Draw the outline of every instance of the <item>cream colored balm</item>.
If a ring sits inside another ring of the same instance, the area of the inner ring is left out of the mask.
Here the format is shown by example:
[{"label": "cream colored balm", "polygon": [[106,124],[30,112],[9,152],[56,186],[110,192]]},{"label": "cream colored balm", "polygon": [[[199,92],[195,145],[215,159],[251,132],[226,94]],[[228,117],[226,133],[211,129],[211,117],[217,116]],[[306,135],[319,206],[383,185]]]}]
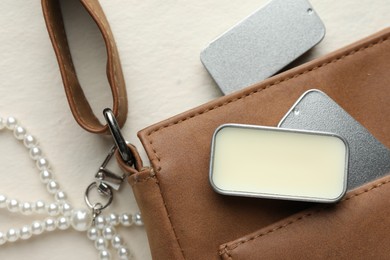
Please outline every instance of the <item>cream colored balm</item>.
[{"label": "cream colored balm", "polygon": [[307,131],[233,124],[227,124],[221,126],[215,131],[212,142],[210,169],[210,181],[213,188],[219,193],[229,195],[320,202],[335,202],[342,198],[346,191],[346,186],[348,163],[348,144],[342,137],[329,133]]}]

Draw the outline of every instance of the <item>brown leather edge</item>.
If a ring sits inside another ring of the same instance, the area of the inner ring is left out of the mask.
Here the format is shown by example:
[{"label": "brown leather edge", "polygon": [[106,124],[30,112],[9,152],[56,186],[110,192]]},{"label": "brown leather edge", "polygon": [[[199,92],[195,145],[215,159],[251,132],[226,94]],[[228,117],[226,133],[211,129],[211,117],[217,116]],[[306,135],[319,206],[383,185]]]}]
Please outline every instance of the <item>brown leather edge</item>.
[{"label": "brown leather edge", "polygon": [[148,127],[138,132],[138,135],[156,172],[161,170],[160,160],[158,153],[153,145],[153,136],[170,127],[176,126],[183,122],[204,114],[216,109],[226,106],[239,100],[245,98],[255,95],[267,89],[294,78],[298,77],[315,70],[319,69],[343,58],[354,54],[369,47],[388,39],[390,36],[390,27],[387,28],[361,40],[324,56],[287,71],[247,88],[244,90],[225,96],[190,110]]},{"label": "brown leather edge", "polygon": [[[167,209],[166,209],[164,200],[159,183],[152,168],[145,168],[144,170],[136,174],[129,176],[128,180],[133,189],[135,197],[140,209],[148,236],[149,247],[156,250],[151,250],[151,252],[153,259],[185,259],[181,247],[171,223]],[[164,237],[163,241],[158,239]]]},{"label": "brown leather edge", "polygon": [[[59,0],[42,0],[41,2],[46,25],[58,62],[66,94],[71,111],[75,119],[81,127],[90,132],[99,134],[104,133],[109,133],[107,126],[101,124],[93,112],[89,104],[79,83],[73,63],[66,36]],[[107,55],[107,75],[113,97],[113,112],[121,128],[126,120],[128,107],[126,90],[118,53],[113,38],[112,33],[105,16],[98,1],[94,0],[80,0],[87,11],[95,21],[101,32],[106,45]]]},{"label": "brown leather edge", "polygon": [[357,188],[349,192],[348,193],[345,198],[335,205],[331,204],[324,205],[313,207],[307,210],[300,212],[266,227],[236,240],[221,245],[219,249],[219,253],[223,259],[227,259],[229,260],[233,259],[232,255],[232,251],[244,244],[257,239],[276,232],[286,227],[298,222],[303,221],[318,214],[323,211],[329,208],[333,208],[340,204],[344,204],[353,199],[357,199],[358,197],[374,190],[382,187],[390,182],[390,175],[388,175],[379,179]]}]

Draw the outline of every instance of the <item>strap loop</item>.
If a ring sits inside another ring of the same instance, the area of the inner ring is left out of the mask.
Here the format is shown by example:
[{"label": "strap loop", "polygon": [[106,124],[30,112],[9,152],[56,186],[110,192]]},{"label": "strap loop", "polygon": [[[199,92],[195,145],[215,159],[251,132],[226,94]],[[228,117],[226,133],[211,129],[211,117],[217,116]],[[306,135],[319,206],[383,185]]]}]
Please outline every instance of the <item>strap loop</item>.
[{"label": "strap loop", "polygon": [[[59,0],[42,0],[43,13],[51,41],[57,58],[66,94],[73,116],[80,126],[91,133],[102,134],[109,134],[107,125],[102,125],[93,112],[89,103],[84,94],[77,77],[70,52],[63,21]],[[107,52],[107,76],[113,98],[113,113],[118,122],[119,126],[122,127],[126,120],[128,107],[126,89],[119,57],[113,35],[107,20],[98,0],[80,0],[81,3],[96,23],[103,37]]]}]

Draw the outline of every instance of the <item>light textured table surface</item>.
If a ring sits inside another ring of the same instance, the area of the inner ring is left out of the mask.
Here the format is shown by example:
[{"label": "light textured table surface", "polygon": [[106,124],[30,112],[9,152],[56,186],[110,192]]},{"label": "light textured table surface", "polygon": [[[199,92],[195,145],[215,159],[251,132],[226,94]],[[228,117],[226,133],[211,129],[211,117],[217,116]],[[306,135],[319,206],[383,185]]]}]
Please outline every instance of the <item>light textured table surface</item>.
[{"label": "light textured table surface", "polygon": [[[262,0],[232,1],[214,0],[194,1],[158,0],[143,1],[127,0],[105,1],[101,0],[102,4],[115,35],[126,79],[129,103],[129,112],[127,122],[123,130],[124,136],[138,147],[147,164],[146,156],[136,136],[137,131],[152,124],[221,96],[217,87],[200,62],[198,53],[213,39],[266,2]],[[50,162],[63,190],[67,192],[70,201],[77,207],[84,207],[83,194],[111,145],[111,139],[86,133],[75,122],[67,105],[58,68],[41,13],[40,1],[1,0],[0,8],[0,116],[14,115],[37,137]],[[386,0],[330,0],[326,1],[312,0],[312,4],[324,22],[327,32],[323,41],[308,55],[308,59],[320,56],[377,31],[389,25],[390,2]],[[78,16],[77,1],[72,0],[66,5],[68,26],[73,28],[70,33],[72,51],[82,85],[96,113],[100,115],[103,108],[112,105],[105,75],[105,54],[92,26],[82,16]],[[28,240],[0,246],[0,259],[97,259],[97,252],[84,233],[69,230],[50,233]],[[51,199],[40,182],[33,164],[20,144],[16,143],[6,132],[0,132],[0,158],[1,172],[0,193],[23,200]],[[151,259],[144,228],[132,227],[119,229],[138,259]],[[134,212],[138,209],[129,186],[124,185],[110,210]],[[0,208],[0,231],[5,231],[10,227],[19,227],[41,217],[13,215]]]}]

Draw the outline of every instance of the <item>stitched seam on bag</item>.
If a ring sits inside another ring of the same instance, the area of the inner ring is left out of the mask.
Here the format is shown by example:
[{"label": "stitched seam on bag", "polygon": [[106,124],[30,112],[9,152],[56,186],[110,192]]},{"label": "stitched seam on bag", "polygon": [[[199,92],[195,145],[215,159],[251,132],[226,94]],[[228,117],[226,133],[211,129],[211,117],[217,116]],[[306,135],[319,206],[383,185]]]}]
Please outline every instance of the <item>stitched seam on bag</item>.
[{"label": "stitched seam on bag", "polygon": [[[161,159],[159,155],[158,155],[156,150],[154,146],[153,145],[153,141],[150,139],[149,143],[151,147],[155,157],[158,161],[160,164],[161,160]],[[161,166],[159,166],[156,170],[156,172],[160,172],[161,168]]]},{"label": "stitched seam on bag", "polygon": [[180,249],[180,251],[183,257],[183,259],[187,259],[186,258],[184,254],[184,251],[181,245],[178,237],[169,214],[168,209],[166,205],[166,203],[162,192],[161,189],[159,182],[156,176],[154,176],[155,184],[157,185],[160,192],[161,197],[164,205],[165,210],[167,214],[168,220],[172,228],[173,233],[175,237],[177,243]]},{"label": "stitched seam on bag", "polygon": [[184,259],[186,259],[186,257],[184,255],[184,251],[180,243],[174,227],[171,220],[170,215],[167,208],[163,194],[160,187],[158,179],[156,175],[152,175],[154,176],[149,176],[145,178],[139,180],[135,180],[134,182],[134,186],[135,185],[139,183],[143,183],[153,179],[155,184],[157,185],[160,193],[161,198],[163,202],[164,207],[167,214],[168,220],[172,228],[173,233],[175,237],[177,243],[179,247],[181,252]]},{"label": "stitched seam on bag", "polygon": [[230,252],[242,245],[246,243],[257,239],[257,238],[265,236],[290,225],[304,219],[324,210],[325,209],[330,206],[327,206],[305,214],[300,216],[299,217],[274,228],[265,232],[239,242],[239,243],[231,245],[232,246],[225,245],[224,249],[225,251],[224,253],[229,255],[231,260],[232,259],[233,259]]},{"label": "stitched seam on bag", "polygon": [[177,242],[183,257],[185,260],[184,252],[180,243],[174,227],[173,226],[170,216],[170,215],[166,206],[165,200],[163,196],[159,182],[156,175],[152,175],[154,176],[148,176],[148,177],[137,180],[134,181],[134,185],[136,185],[140,183],[148,182],[149,180],[153,179],[155,184],[157,185],[160,193],[161,198],[163,202],[164,207],[167,214],[168,220],[172,228],[173,233]]},{"label": "stitched seam on bag", "polygon": [[[259,93],[265,89],[274,86],[292,79],[297,78],[309,72],[311,72],[326,66],[332,63],[334,63],[372,47],[377,46],[389,40],[390,36],[378,39],[374,44],[372,42],[365,46],[355,49],[332,60],[328,62],[325,62],[320,65],[296,74],[294,75],[267,85],[249,93],[236,98],[234,98],[214,107],[206,109],[193,115],[161,127],[146,134],[149,139],[149,143],[156,159],[161,163],[161,158],[157,154],[157,152],[150,137],[152,134],[157,132],[163,129],[183,122],[190,119],[201,115],[239,100],[253,95]],[[166,209],[169,220],[173,230],[176,237],[177,242],[180,248],[184,258],[184,251],[180,244],[172,222],[169,216],[169,212],[160,186],[158,183],[159,190],[163,200],[165,209]],[[157,170],[156,168],[156,172],[160,172],[162,168],[159,164]],[[229,259],[232,259],[231,255]]]},{"label": "stitched seam on bag", "polygon": [[233,260],[232,256],[228,250],[227,251],[227,246],[225,245],[223,249],[223,252],[220,251],[220,256],[226,256],[228,260]]},{"label": "stitched seam on bag", "polygon": [[[132,179],[131,184],[133,186],[137,184],[137,183],[141,183],[146,182],[151,179],[156,179],[156,175],[155,174],[153,168],[149,168],[149,175],[142,177],[137,177],[136,175],[137,173],[128,177]],[[140,173],[139,171],[138,173]]]},{"label": "stitched seam on bag", "polygon": [[[224,251],[225,252],[220,252],[225,254],[227,253],[231,258],[229,259],[233,259],[231,256],[230,252],[242,245],[250,241],[256,240],[257,238],[262,237],[275,232],[276,231],[284,228],[290,225],[305,219],[318,213],[330,207],[331,206],[325,206],[307,213],[300,216],[288,222],[282,224],[274,228],[263,233],[258,234],[245,240],[239,242],[230,246],[226,245],[225,244]],[[381,187],[389,183],[390,183],[390,179],[387,180],[374,185],[369,188],[365,189],[362,191],[351,195],[342,200],[341,202],[347,201],[376,189]]]},{"label": "stitched seam on bag", "polygon": [[292,79],[297,78],[309,72],[311,72],[331,64],[339,61],[345,58],[356,54],[369,48],[376,46],[385,42],[389,40],[390,36],[384,38],[380,38],[377,42],[373,43],[369,43],[368,45],[355,49],[328,62],[325,62],[320,65],[316,66],[312,68],[296,74],[292,76],[276,81],[265,86],[243,95],[239,97],[234,98],[223,103],[196,113],[183,119],[181,119],[175,122],[169,123],[166,125],[162,126],[157,129],[153,130],[147,134],[148,137],[157,132],[165,128],[171,127],[171,126],[179,124],[190,119],[201,115],[216,109],[237,101],[244,98],[251,96],[260,92],[270,87],[272,87],[284,82],[286,82]]},{"label": "stitched seam on bag", "polygon": [[145,178],[138,179],[134,181],[134,184],[146,182],[151,179],[156,179],[156,178],[155,174],[154,176],[149,176]]}]

